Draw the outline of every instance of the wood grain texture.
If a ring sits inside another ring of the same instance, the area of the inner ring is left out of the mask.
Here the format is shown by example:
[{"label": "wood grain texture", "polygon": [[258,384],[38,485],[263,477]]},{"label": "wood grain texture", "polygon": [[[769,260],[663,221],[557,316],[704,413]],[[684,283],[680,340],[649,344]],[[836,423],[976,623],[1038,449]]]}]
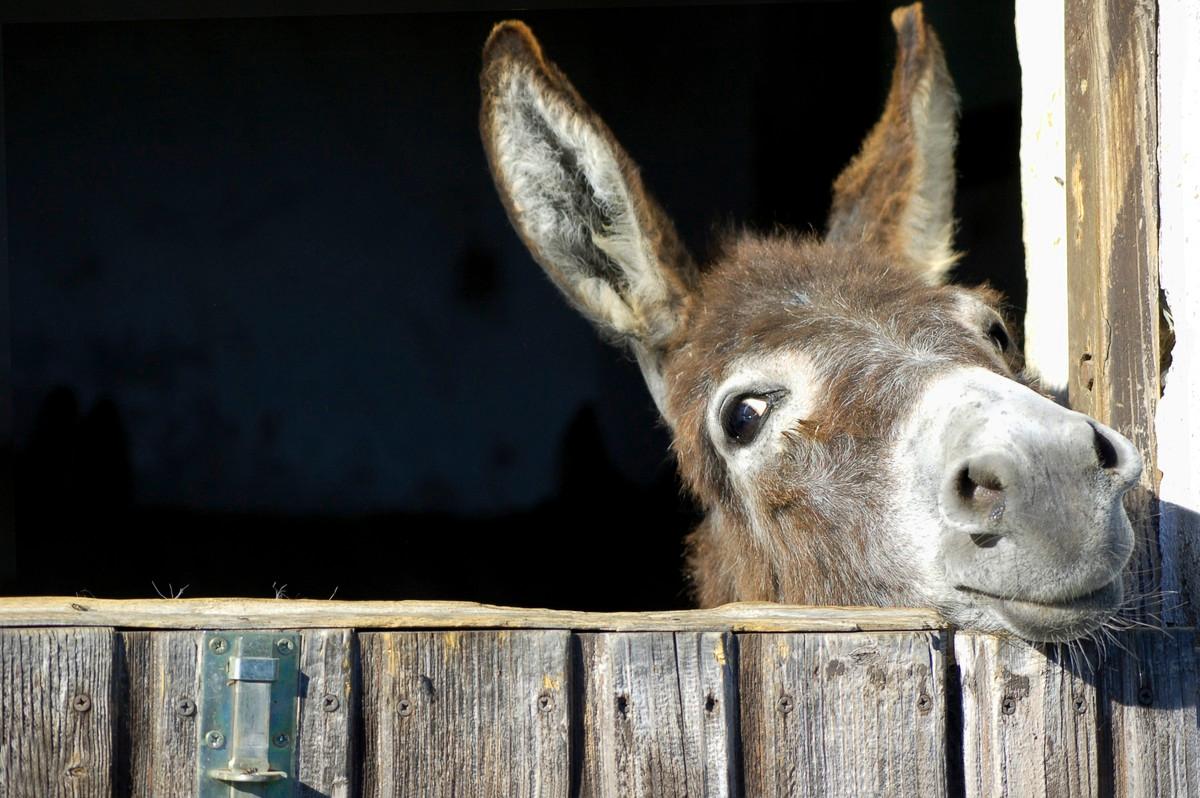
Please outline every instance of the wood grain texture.
[{"label": "wood grain texture", "polygon": [[882,633],[878,634],[738,635],[742,741],[746,796],[938,796],[947,794],[945,667],[945,636],[934,633]]},{"label": "wood grain texture", "polygon": [[1139,542],[1128,582],[1130,596],[1158,596],[1161,589],[1161,557],[1179,557],[1177,551],[1161,551],[1158,530],[1155,415],[1161,389],[1158,260],[1158,179],[1157,166],[1156,3],[1152,0],[1066,0],[1066,122],[1068,174],[1068,283],[1070,292],[1069,347],[1075,365],[1068,388],[1071,406],[1119,430],[1137,446],[1146,464],[1140,484],[1125,499]]},{"label": "wood grain texture", "polygon": [[186,798],[194,794],[196,781],[197,709],[200,698],[199,659],[203,634],[198,632],[125,632],[121,634],[124,679],[123,712],[120,720],[122,745],[128,752],[129,782],[123,789],[136,798]]},{"label": "wood grain texture", "polygon": [[348,798],[355,794],[358,770],[358,761],[354,745],[358,710],[358,669],[357,642],[353,631],[348,629],[325,629],[301,632],[301,696],[299,730],[299,798]]},{"label": "wood grain texture", "polygon": [[[1138,541],[1126,589],[1133,598],[1130,614],[1158,623],[1163,567],[1178,574],[1195,542],[1160,534],[1158,492],[1159,478],[1155,421],[1162,384],[1162,315],[1159,280],[1157,4],[1154,0],[1068,0],[1066,7],[1067,56],[1068,274],[1074,303],[1070,320],[1071,349],[1084,367],[1070,385],[1071,404],[1125,433],[1141,451],[1146,464],[1140,484],[1125,500]],[[1189,762],[1182,758],[1194,744],[1195,720],[1186,722],[1194,702],[1195,687],[1178,687],[1193,696],[1167,714],[1129,702],[1129,689],[1151,674],[1167,674],[1191,661],[1173,646],[1151,646],[1138,638],[1138,658],[1118,657],[1107,670],[1104,685],[1123,688],[1104,700],[1107,723],[1101,728],[1109,742],[1112,788],[1116,794],[1195,794],[1194,749]],[[1166,607],[1166,620],[1177,622],[1186,616],[1178,607]],[[1185,591],[1182,603],[1194,605],[1196,597]]]},{"label": "wood grain texture", "polygon": [[1116,796],[1200,796],[1200,719],[1197,712],[1197,702],[1200,697],[1200,668],[1197,663],[1196,635],[1193,629],[1172,629],[1165,632],[1150,630],[1123,634],[1122,644],[1126,650],[1110,651],[1110,659],[1102,671],[1101,695],[1105,716],[1111,730],[1111,795]]},{"label": "wood grain texture", "polygon": [[340,601],[253,599],[110,600],[74,597],[0,598],[0,627],[39,626],[109,626],[150,629],[277,629],[331,628],[458,629],[568,629],[598,631],[873,631],[944,628],[946,624],[933,609],[862,607],[804,607],[761,602],[736,603],[705,610],[600,613],[492,606],[468,602],[406,601]]},{"label": "wood grain texture", "polygon": [[[125,684],[121,734],[129,767],[128,783],[118,792],[144,798],[185,798],[195,793],[198,710],[203,633],[186,631],[122,632]],[[301,686],[298,787],[298,798],[342,798],[351,794],[357,769],[352,747],[356,711],[354,685],[355,658],[353,633],[349,630],[308,630],[301,634]],[[328,712],[325,699],[329,694],[337,698],[337,708]]]},{"label": "wood grain texture", "polygon": [[[1089,665],[1077,656],[1079,675],[1073,672],[1074,661],[1065,666],[1057,660],[1059,649],[1041,649],[1022,642],[977,634],[955,633],[955,656],[961,678],[963,769],[966,795],[984,798],[1039,795],[1082,796],[1097,795],[1103,778],[1099,772],[1097,695]],[[1091,668],[1098,662],[1098,655],[1091,651]]]},{"label": "wood grain texture", "polygon": [[575,753],[581,760],[580,796],[644,796],[651,798],[678,796],[728,796],[738,794],[736,652],[731,634],[682,632],[666,633],[583,634],[578,637],[577,724],[583,749]]},{"label": "wood grain texture", "polygon": [[368,798],[402,796],[567,796],[570,778],[570,700],[569,633],[564,631],[496,631],[492,632],[387,632],[360,634],[363,692],[364,759],[363,794]]},{"label": "wood grain texture", "polygon": [[112,629],[0,629],[0,796],[7,798],[96,798],[113,796],[115,762],[114,637]]}]

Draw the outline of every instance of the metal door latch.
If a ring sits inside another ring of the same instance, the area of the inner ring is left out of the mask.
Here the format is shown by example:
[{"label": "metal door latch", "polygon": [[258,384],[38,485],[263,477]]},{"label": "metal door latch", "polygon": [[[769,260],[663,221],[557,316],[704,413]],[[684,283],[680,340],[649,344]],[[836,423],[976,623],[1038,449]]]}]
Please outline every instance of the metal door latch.
[{"label": "metal door latch", "polygon": [[260,632],[207,632],[203,638],[202,677],[198,732],[197,795],[201,798],[282,798],[295,794],[299,637],[296,633]]}]

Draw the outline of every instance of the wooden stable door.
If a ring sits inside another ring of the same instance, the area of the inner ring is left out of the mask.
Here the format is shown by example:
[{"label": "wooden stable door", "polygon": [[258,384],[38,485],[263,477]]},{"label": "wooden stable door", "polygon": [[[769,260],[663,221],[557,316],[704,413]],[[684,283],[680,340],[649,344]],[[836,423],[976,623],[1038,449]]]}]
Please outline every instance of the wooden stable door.
[{"label": "wooden stable door", "polygon": [[[1196,707],[1197,661],[1192,629],[1124,633],[1102,661],[1093,647],[1038,647],[986,635],[950,632],[931,611],[735,605],[705,611],[600,614],[511,609],[459,603],[188,600],[142,602],[65,598],[0,600],[0,796],[51,798],[55,796],[558,796],[1149,795],[1200,795],[1200,729]],[[230,786],[231,767],[263,781]],[[256,696],[271,707],[259,716],[247,708]],[[215,702],[243,700],[236,711]]]}]

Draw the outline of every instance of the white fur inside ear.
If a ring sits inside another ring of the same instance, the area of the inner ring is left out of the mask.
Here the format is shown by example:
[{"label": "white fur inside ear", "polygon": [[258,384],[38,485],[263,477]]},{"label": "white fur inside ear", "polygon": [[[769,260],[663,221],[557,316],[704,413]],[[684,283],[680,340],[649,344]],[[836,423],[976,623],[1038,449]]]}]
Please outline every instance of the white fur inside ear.
[{"label": "white fur inside ear", "polygon": [[923,268],[926,282],[932,285],[943,283],[947,273],[959,257],[952,249],[954,229],[953,207],[955,183],[954,166],[954,152],[956,141],[957,96],[945,77],[931,70],[921,80],[912,100],[910,112],[917,153],[915,181],[917,190],[910,200],[904,216],[903,224],[907,234],[905,248],[910,259]]},{"label": "white fur inside ear", "polygon": [[653,344],[665,334],[658,309],[668,300],[668,290],[655,257],[636,218],[636,210],[620,164],[604,135],[549,88],[530,67],[512,67],[495,109],[495,161],[502,188],[509,193],[517,222],[550,276],[593,321],[615,333]]}]

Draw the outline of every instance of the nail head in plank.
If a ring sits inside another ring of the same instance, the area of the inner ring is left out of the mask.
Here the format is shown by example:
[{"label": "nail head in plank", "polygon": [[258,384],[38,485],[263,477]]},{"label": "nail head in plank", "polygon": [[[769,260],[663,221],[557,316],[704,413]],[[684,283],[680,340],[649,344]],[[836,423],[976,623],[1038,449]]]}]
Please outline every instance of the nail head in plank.
[{"label": "nail head in plank", "polygon": [[1111,732],[1112,758],[1112,794],[1117,797],[1151,795],[1174,796],[1200,796],[1200,721],[1196,704],[1200,696],[1200,678],[1194,629],[1128,631],[1120,636],[1124,649],[1111,650],[1102,672],[1101,701]]},{"label": "nail head in plank", "polygon": [[348,629],[318,629],[301,631],[301,695],[299,737],[299,780],[312,794],[334,798],[348,798],[355,794],[358,760],[354,747],[357,716],[357,645],[353,631]]},{"label": "nail head in plank", "polygon": [[736,652],[732,635],[720,633],[680,632],[579,634],[579,722],[581,741],[581,796],[730,796],[737,790]]},{"label": "nail head in plank", "polygon": [[746,796],[847,796],[851,795],[938,796],[947,794],[944,635],[923,632],[864,634],[744,634],[738,636],[742,742]]},{"label": "nail head in plank", "polygon": [[193,795],[196,781],[197,721],[200,692],[198,672],[202,633],[185,631],[146,632],[122,632],[123,665],[127,679],[123,740],[129,749],[130,793],[135,798],[162,798]]},{"label": "nail head in plank", "polygon": [[115,739],[114,631],[100,628],[86,629],[59,628],[55,629],[0,629],[0,748],[0,794],[14,798],[108,798],[113,795]]},{"label": "nail head in plank", "polygon": [[955,633],[955,656],[961,678],[965,795],[984,798],[1046,794],[1060,796],[1096,795],[1103,780],[1099,772],[1097,700],[1093,670],[1099,663],[1099,653],[1091,646],[1072,652],[1065,647],[1040,647],[1014,640],[970,633]]},{"label": "nail head in plank", "polygon": [[360,634],[363,694],[364,756],[363,796],[567,796],[570,776],[569,741],[570,701],[568,631],[493,631],[489,632],[385,632]]}]

